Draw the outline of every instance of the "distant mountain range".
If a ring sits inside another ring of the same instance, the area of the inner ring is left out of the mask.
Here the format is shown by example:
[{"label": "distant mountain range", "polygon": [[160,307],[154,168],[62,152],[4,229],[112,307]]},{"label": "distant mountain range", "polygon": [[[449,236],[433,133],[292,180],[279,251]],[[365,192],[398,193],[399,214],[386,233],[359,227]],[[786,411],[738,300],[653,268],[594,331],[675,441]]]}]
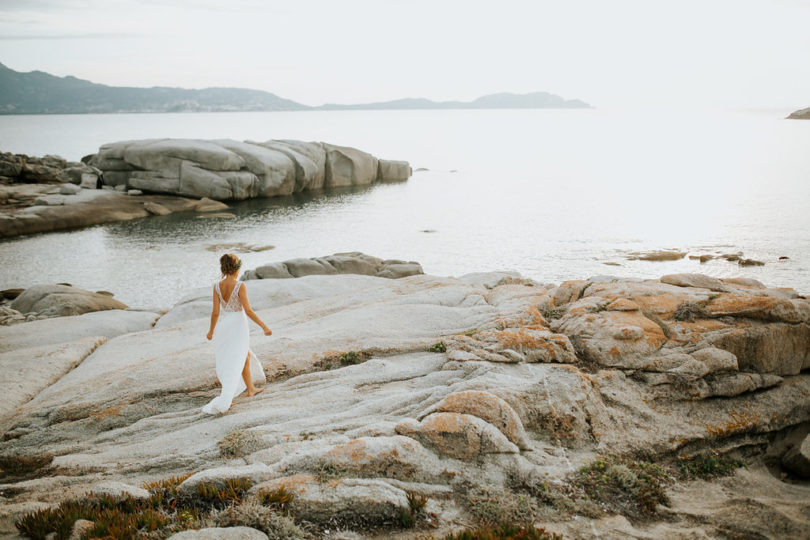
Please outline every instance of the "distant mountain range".
[{"label": "distant mountain range", "polygon": [[178,112],[267,111],[409,109],[487,109],[540,108],[591,108],[589,104],[579,100],[567,100],[559,96],[544,92],[524,94],[499,93],[481,97],[471,102],[452,101],[438,102],[420,98],[354,105],[328,104],[318,107],[311,107],[264,91],[236,88],[207,88],[198,90],[169,87],[115,87],[94,83],[71,76],[59,77],[40,71],[21,73],[0,64],[0,114],[53,114]]}]

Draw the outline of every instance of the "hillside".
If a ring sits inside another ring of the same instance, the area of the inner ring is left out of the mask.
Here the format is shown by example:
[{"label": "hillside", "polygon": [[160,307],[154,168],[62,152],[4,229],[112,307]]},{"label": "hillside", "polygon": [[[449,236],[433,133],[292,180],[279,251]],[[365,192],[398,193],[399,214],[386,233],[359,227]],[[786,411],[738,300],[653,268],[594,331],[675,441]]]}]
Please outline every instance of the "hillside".
[{"label": "hillside", "polygon": [[410,98],[366,104],[328,104],[318,107],[312,107],[260,90],[221,87],[198,89],[189,89],[170,87],[117,87],[94,83],[71,76],[59,77],[41,71],[17,72],[0,63],[0,114],[51,114],[118,113],[259,111],[400,109],[476,109],[509,108],[587,108],[591,106],[579,100],[567,100],[559,96],[543,92],[520,94],[503,93],[484,96],[470,102],[453,101],[437,102],[422,98]]}]

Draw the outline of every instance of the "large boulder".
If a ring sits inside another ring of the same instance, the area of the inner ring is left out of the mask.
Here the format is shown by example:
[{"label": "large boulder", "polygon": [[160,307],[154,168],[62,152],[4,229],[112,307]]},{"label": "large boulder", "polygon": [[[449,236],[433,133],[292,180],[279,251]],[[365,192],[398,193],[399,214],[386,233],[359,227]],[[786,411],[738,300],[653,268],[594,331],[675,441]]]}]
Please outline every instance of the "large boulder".
[{"label": "large boulder", "polygon": [[322,143],[326,153],[325,178],[325,186],[330,187],[343,187],[359,185],[366,185],[376,182],[378,175],[378,159],[368,153],[352,148]]},{"label": "large boulder", "polygon": [[325,174],[325,153],[322,147],[315,143],[308,143],[297,141],[277,141],[271,140],[261,143],[251,143],[265,148],[271,152],[281,153],[292,162],[294,169],[294,192],[299,192],[308,189],[318,189],[323,187]]},{"label": "large boulder", "polygon": [[396,426],[396,432],[401,435],[411,437],[436,450],[448,456],[464,460],[475,459],[484,454],[497,453],[519,453],[519,448],[506,437],[499,429],[488,422],[476,416],[449,412],[438,412],[430,414],[420,422],[410,419],[405,420]]},{"label": "large boulder", "polygon": [[37,285],[27,289],[12,302],[11,308],[25,314],[36,313],[41,317],[50,317],[76,315],[96,311],[115,309],[126,309],[128,306],[116,300],[109,295],[87,291],[76,287],[64,285]]},{"label": "large boulder", "polygon": [[292,194],[296,185],[296,162],[285,153],[272,148],[249,143],[230,140],[217,140],[216,143],[240,156],[244,161],[245,166],[249,172],[255,174],[258,180],[258,196],[268,197]]},{"label": "large boulder", "polygon": [[378,167],[378,180],[383,182],[396,181],[403,181],[408,179],[412,174],[412,169],[407,161],[402,161],[386,160],[380,159]]},{"label": "large boulder", "polygon": [[379,161],[376,157],[354,148],[291,140],[272,140],[264,142],[241,142],[229,139],[206,140],[186,139],[146,139],[105,144],[100,148],[95,160],[105,184],[115,186],[120,185],[151,192],[176,194],[222,200],[282,196],[305,190],[319,189],[326,186],[335,187],[370,184],[379,180],[402,180],[410,177],[410,165],[403,161]]}]

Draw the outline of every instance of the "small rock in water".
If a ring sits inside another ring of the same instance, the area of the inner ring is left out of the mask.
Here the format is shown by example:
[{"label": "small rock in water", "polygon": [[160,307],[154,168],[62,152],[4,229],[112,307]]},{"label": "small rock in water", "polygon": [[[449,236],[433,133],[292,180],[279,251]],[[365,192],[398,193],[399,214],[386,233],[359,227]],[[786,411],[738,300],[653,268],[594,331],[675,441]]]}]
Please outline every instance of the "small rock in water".
[{"label": "small rock in water", "polygon": [[429,169],[427,168],[421,167],[416,169],[415,168],[414,172],[420,172],[429,171]]},{"label": "small rock in water", "polygon": [[778,260],[782,261],[785,260],[789,260],[789,257],[787,256],[780,256]]},{"label": "small rock in water", "polygon": [[209,198],[204,197],[195,205],[194,210],[197,212],[220,212],[229,209],[228,205],[222,202],[213,200]]},{"label": "small rock in water", "polygon": [[132,189],[127,191],[127,194],[131,196],[139,196],[143,195],[143,192],[140,190],[134,189]]},{"label": "small rock in water", "polygon": [[154,202],[149,201],[144,203],[144,207],[146,211],[153,215],[161,216],[170,214],[172,210],[170,210],[164,206]]},{"label": "small rock in water", "polygon": [[425,229],[420,231],[420,232],[425,233],[433,233],[438,232],[434,229]]},{"label": "small rock in water", "polygon": [[732,262],[740,260],[743,254],[743,252],[736,252],[738,253],[726,254],[722,254],[720,257],[728,261]]},{"label": "small rock in water", "polygon": [[764,262],[752,259],[740,259],[737,261],[739,266],[762,266],[765,264]]},{"label": "small rock in water", "polygon": [[654,250],[656,251],[642,252],[636,252],[630,253],[627,257],[628,260],[657,261],[674,261],[683,259],[688,253],[675,250]]},{"label": "small rock in water", "polygon": [[[227,251],[232,251],[244,253],[251,252],[259,252],[271,250],[276,247],[272,245],[268,245],[260,246],[261,245],[248,244],[244,242],[238,242],[236,243],[229,243],[213,244],[206,247],[206,250],[214,252]],[[203,215],[198,217],[204,217]]]},{"label": "small rock in water", "polygon": [[603,262],[602,264],[609,266],[621,266],[621,264],[620,263],[612,262]]},{"label": "small rock in water", "polygon": [[690,255],[689,258],[691,260],[698,260],[701,264],[709,261],[714,259],[714,256],[709,254],[704,254],[700,255]]},{"label": "small rock in water", "polygon": [[217,218],[232,219],[236,217],[235,214],[222,212],[223,213],[214,213],[197,216],[198,219]]}]

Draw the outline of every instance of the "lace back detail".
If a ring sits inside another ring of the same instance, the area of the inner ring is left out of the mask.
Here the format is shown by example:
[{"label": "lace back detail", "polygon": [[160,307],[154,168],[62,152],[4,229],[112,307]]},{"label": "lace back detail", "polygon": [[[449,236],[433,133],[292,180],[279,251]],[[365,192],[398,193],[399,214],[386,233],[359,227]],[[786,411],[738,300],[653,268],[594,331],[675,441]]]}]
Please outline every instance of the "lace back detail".
[{"label": "lace back detail", "polygon": [[242,310],[242,306],[238,296],[238,289],[242,286],[242,282],[237,282],[233,289],[227,302],[224,301],[218,282],[215,286],[220,302],[221,309],[227,312],[237,312]]}]

